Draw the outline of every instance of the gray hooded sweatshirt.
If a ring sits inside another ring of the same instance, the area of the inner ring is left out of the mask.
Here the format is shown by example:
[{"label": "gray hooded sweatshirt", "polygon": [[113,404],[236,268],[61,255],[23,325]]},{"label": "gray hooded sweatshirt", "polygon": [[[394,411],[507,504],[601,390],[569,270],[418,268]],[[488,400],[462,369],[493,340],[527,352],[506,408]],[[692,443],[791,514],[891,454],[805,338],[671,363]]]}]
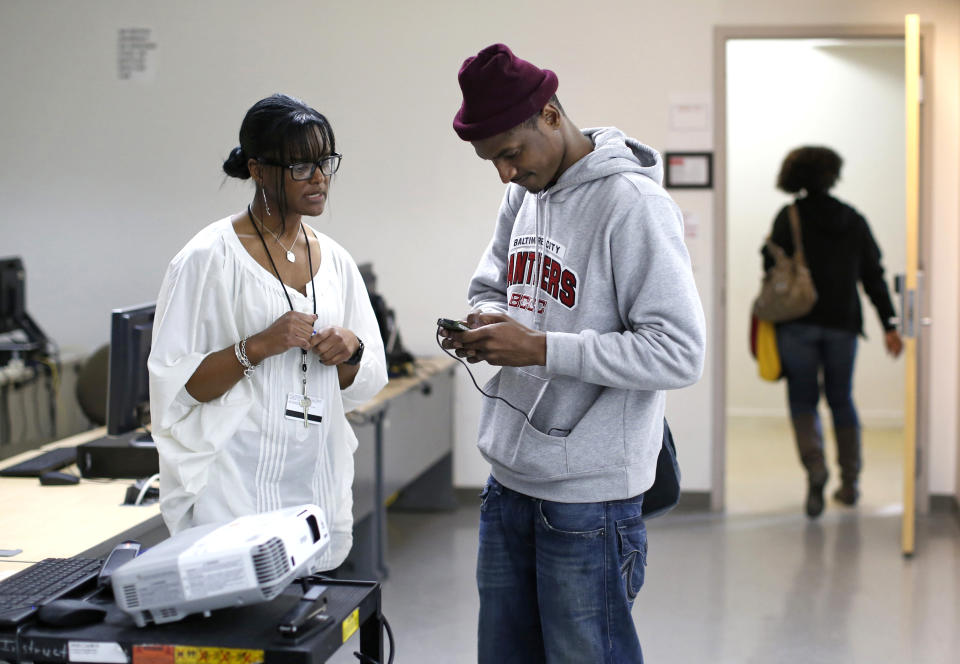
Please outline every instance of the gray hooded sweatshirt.
[{"label": "gray hooded sweatshirt", "polygon": [[474,310],[504,312],[528,327],[546,332],[547,366],[504,367],[484,388],[529,415],[529,419],[498,399],[484,399],[477,445],[500,483],[521,493],[556,502],[595,502],[622,499],[641,494],[652,485],[662,438],[665,391],[696,383],[702,372],[705,342],[705,321],[684,241],[682,214],[661,185],[663,170],[660,154],[614,128],[584,129],[595,146],[593,151],[568,168],[551,188],[534,195],[514,183],[507,186],[494,233],[469,286],[469,303]]}]

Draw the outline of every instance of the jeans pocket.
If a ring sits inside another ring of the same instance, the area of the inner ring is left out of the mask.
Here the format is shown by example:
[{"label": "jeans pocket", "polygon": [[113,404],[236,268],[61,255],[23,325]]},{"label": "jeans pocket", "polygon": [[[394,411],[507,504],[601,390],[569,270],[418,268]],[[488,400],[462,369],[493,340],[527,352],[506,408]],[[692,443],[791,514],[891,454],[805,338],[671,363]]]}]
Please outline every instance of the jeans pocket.
[{"label": "jeans pocket", "polygon": [[603,536],[605,532],[605,516],[603,503],[563,503],[541,500],[539,504],[539,514],[541,522],[547,532],[564,537],[586,540],[592,540]]},{"label": "jeans pocket", "polygon": [[616,525],[618,540],[620,567],[621,575],[628,600],[632,603],[643,584],[644,580],[647,552],[647,538],[643,516],[636,516],[616,521]]}]

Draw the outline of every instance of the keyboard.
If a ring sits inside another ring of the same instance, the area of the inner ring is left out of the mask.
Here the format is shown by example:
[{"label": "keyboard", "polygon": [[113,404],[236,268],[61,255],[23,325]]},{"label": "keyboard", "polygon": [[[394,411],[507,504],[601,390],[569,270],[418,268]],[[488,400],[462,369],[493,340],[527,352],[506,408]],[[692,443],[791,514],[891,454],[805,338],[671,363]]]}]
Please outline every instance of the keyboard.
[{"label": "keyboard", "polygon": [[87,558],[46,558],[15,574],[0,581],[0,627],[14,627],[30,617],[43,604],[54,599],[58,599],[78,590],[96,580],[104,560]]},{"label": "keyboard", "polygon": [[46,472],[56,470],[74,464],[77,459],[77,453],[75,445],[48,450],[14,465],[0,470],[0,476],[9,477],[38,477]]}]

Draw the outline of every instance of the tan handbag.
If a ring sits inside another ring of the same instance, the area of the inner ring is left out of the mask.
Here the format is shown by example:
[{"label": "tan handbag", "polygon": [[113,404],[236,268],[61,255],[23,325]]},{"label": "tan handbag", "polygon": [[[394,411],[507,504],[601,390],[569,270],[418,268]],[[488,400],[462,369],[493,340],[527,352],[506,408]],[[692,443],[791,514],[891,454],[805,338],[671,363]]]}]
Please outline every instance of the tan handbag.
[{"label": "tan handbag", "polygon": [[809,313],[818,298],[809,270],[805,261],[800,226],[800,220],[795,203],[788,210],[795,250],[793,256],[787,256],[783,249],[772,242],[769,236],[765,246],[774,259],[774,264],[764,276],[759,294],[753,304],[753,312],[760,320],[776,323],[797,319]]}]

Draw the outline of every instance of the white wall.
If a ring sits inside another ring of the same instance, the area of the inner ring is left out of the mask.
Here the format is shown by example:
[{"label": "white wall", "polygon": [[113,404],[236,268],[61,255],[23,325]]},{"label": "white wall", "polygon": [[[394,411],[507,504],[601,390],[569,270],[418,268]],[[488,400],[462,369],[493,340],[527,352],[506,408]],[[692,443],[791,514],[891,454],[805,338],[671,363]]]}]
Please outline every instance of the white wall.
[{"label": "white wall", "polygon": [[[727,50],[727,176],[727,295],[727,406],[729,415],[786,416],[785,383],[770,384],[759,378],[746,344],[751,303],[758,289],[761,272],[758,250],[770,230],[775,213],[794,198],[774,188],[782,159],[791,149],[804,145],[826,145],[836,150],[845,160],[841,177],[832,194],[856,207],[866,218],[881,249],[892,295],[892,277],[905,269],[904,236],[904,41],[828,40],[729,40]],[[853,390],[862,421],[868,426],[902,426],[904,364],[886,356],[882,329],[870,300],[862,296],[865,340],[861,338]]]},{"label": "white wall", "polygon": [[[288,0],[275,2],[224,0],[88,0],[0,0],[0,83],[4,100],[0,137],[5,159],[0,159],[1,255],[22,254],[27,265],[29,310],[62,346],[89,349],[106,339],[109,309],[154,298],[165,264],[192,233],[210,221],[242,208],[251,193],[245,185],[223,180],[218,166],[235,141],[242,114],[259,97],[279,90],[303,97],[331,117],[345,159],[330,204],[316,225],[343,243],[359,261],[374,261],[384,296],[396,308],[405,340],[417,353],[434,353],[433,320],[464,310],[466,284],[491,231],[502,188],[493,170],[456,138],[449,125],[460,100],[455,74],[463,58],[496,40],[510,44],[521,56],[559,72],[561,101],[581,126],[614,124],[656,148],[677,149],[669,128],[667,99],[676,92],[711,95],[713,31],[716,25],[899,24],[908,8],[935,23],[934,194],[931,211],[938,233],[932,269],[938,281],[933,304],[943,322],[934,333],[935,374],[934,466],[943,469],[933,488],[953,490],[956,458],[958,252],[958,93],[960,5],[942,0],[814,0],[800,4],[759,0],[613,0],[591,10],[572,0],[545,2],[418,0],[403,2]],[[712,455],[712,367],[698,386],[671,395],[668,413],[676,428],[686,490],[710,490]],[[473,445],[478,397],[463,371],[458,369],[456,479],[460,485],[479,484],[487,471]],[[158,46],[150,56],[157,67],[152,81],[118,81],[116,73],[116,30],[127,27],[150,27]],[[712,324],[715,275],[710,259],[713,220],[710,192],[677,194],[682,208],[698,213],[703,266],[697,277]]]}]

